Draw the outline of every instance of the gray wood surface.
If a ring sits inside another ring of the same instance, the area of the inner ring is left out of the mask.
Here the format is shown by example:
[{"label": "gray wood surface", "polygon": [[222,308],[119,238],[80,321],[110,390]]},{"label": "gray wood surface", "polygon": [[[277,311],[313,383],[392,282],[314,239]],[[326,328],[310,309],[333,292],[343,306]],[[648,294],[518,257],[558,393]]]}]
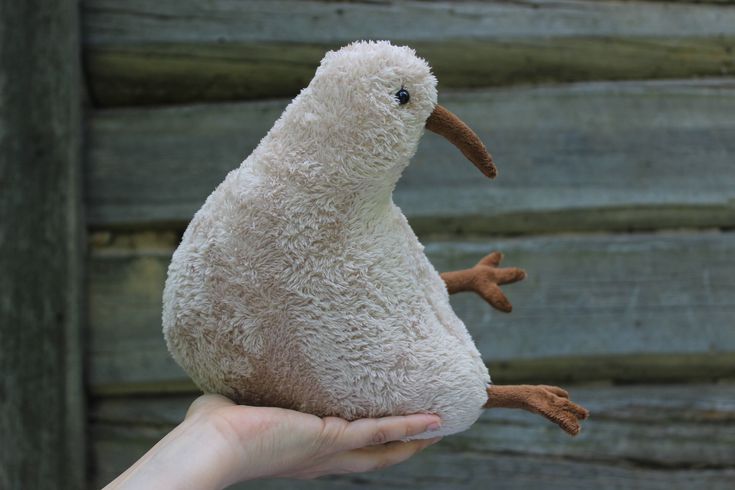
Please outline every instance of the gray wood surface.
[{"label": "gray wood surface", "polygon": [[85,478],[85,401],[82,387],[81,308],[82,227],[80,209],[80,157],[81,113],[78,8],[76,0],[0,2],[0,489],[81,489]]},{"label": "gray wood surface", "polygon": [[[495,40],[456,39],[433,41],[394,40],[398,44],[408,44],[429,62],[442,88],[465,88],[551,82],[713,77],[735,73],[735,60],[731,54],[735,46],[735,36],[707,38],[620,38],[598,37],[530,38]],[[238,100],[294,96],[309,83],[326,50],[339,48],[340,44],[313,44],[295,45],[283,43],[220,44],[150,44],[87,46],[86,67],[95,104],[99,106],[119,106]]]},{"label": "gray wood surface", "polygon": [[531,2],[482,1],[390,1],[381,2],[359,1],[283,1],[259,0],[244,2],[229,0],[161,0],[154,2],[143,0],[83,0],[85,41],[94,44],[133,43],[241,42],[276,41],[311,43],[341,41],[363,38],[394,38],[398,32],[403,39],[432,40],[438,35],[448,38],[486,38],[580,36],[646,36],[697,37],[734,34],[735,11],[727,6],[686,3],[673,4],[669,3],[583,0],[535,0]]},{"label": "gray wood surface", "polygon": [[[470,430],[444,440],[407,463],[383,472],[334,478],[313,482],[271,481],[247,485],[237,488],[351,488],[371,484],[388,488],[419,485],[423,488],[555,488],[725,488],[735,475],[735,385],[729,384],[664,385],[571,387],[572,397],[593,411],[579,437],[572,439],[544,420],[530,414],[509,410],[488,411]],[[194,396],[133,398],[100,398],[91,409],[93,453],[96,464],[95,484],[98,488],[134,461],[158,439],[180,421]]]},{"label": "gray wood surface", "polygon": [[[527,281],[505,288],[516,309],[511,315],[497,313],[476,296],[468,294],[452,296],[452,305],[467,325],[487,361],[496,382],[614,379],[633,380],[655,379],[673,381],[735,377],[735,265],[731,259],[735,251],[735,234],[729,232],[616,235],[559,236],[507,239],[486,239],[470,242],[426,242],[426,252],[439,271],[469,267],[490,250],[499,249],[506,254],[505,264],[526,268],[529,274]],[[114,235],[100,233],[90,264],[90,384],[95,393],[119,393],[169,391],[193,391],[193,386],[167,353],[160,330],[161,293],[176,234]]]},{"label": "gray wood surface", "polygon": [[[428,133],[394,194],[439,270],[468,267],[493,248],[504,251],[504,264],[527,268],[528,280],[505,288],[516,310],[510,315],[499,314],[471,293],[452,297],[498,384],[547,382],[565,385],[593,414],[575,440],[537,416],[513,411],[491,410],[470,431],[446,439],[404,465],[381,472],[305,482],[271,480],[236,486],[243,489],[485,488],[506,489],[732,489],[735,481],[735,225],[735,80],[735,10],[728,2],[567,0],[497,1],[81,0],[81,19],[86,78],[97,110],[89,112],[84,183],[91,249],[86,265],[87,351],[91,469],[87,486],[98,489],[130,465],[178,422],[198,391],[167,353],[161,332],[161,293],[170,257],[187,222],[216,185],[251,152],[293,95],[308,82],[325,51],[362,38],[386,38],[415,47],[439,77],[440,101],[480,133],[501,170],[497,181],[486,181],[453,145]],[[41,6],[37,1],[0,4],[0,317],[0,488],[83,488],[84,447],[78,335],[79,319],[79,225],[74,200],[78,159],[78,75],[75,1],[62,0]],[[528,86],[534,84],[596,80],[607,82]],[[177,107],[106,107],[175,103]]]},{"label": "gray wood surface", "polygon": [[[498,89],[440,93],[440,101],[476,130],[496,158],[500,176],[494,181],[485,180],[457,149],[437,135],[425,133],[417,154],[398,185],[395,198],[419,233],[520,233],[579,230],[622,230],[683,227],[732,227],[735,222],[735,118],[735,81],[731,79],[689,81],[593,83],[533,88]],[[91,117],[89,138],[90,146],[87,176],[88,219],[93,226],[183,226],[222,179],[248,155],[282,111],[286,101],[265,101],[246,103],[215,104],[156,109],[124,109],[96,111]]]},{"label": "gray wood surface", "polygon": [[206,100],[234,100],[293,96],[310,80],[324,52],[356,39],[389,39],[412,46],[430,62],[443,87],[481,87],[533,82],[702,77],[735,73],[735,13],[725,6],[634,2],[568,1],[512,2],[364,2],[267,1],[239,2],[220,0],[204,4],[196,0],[162,2],[97,0],[84,3],[86,67],[96,104],[108,106],[188,102]]}]

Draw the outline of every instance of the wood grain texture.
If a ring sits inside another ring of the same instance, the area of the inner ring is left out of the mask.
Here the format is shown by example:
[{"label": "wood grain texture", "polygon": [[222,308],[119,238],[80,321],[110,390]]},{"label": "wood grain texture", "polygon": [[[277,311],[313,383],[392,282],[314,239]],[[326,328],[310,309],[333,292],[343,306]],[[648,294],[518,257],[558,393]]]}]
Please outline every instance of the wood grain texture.
[{"label": "wood grain texture", "polygon": [[83,0],[85,42],[92,45],[137,43],[248,42],[268,41],[298,43],[325,43],[364,38],[377,39],[394,38],[397,32],[406,40],[435,40],[438,33],[447,38],[477,38],[590,36],[695,37],[734,34],[735,12],[727,6],[641,2],[583,0],[537,0],[529,2],[487,1],[306,1],[290,0],[282,1],[260,0],[241,2],[230,0],[161,0],[154,2],[143,0]]},{"label": "wood grain texture", "polygon": [[[417,41],[393,40],[398,44],[407,44],[416,49],[418,55],[428,60],[442,88],[467,88],[550,82],[679,78],[718,76],[735,73],[735,36],[704,38],[615,38],[605,37],[525,38],[521,39]],[[318,44],[296,45],[280,43],[225,44],[223,43],[132,44],[91,46],[86,51],[86,67],[95,104],[99,107],[238,100],[295,96],[311,79],[321,59],[328,50],[340,48],[340,44]]]},{"label": "wood grain texture", "polygon": [[[417,484],[424,488],[529,488],[696,488],[727,488],[727,481],[735,476],[735,384],[696,384],[692,385],[669,385],[573,387],[571,391],[574,398],[593,412],[579,437],[572,439],[547,422],[530,414],[509,410],[489,410],[469,431],[448,438],[405,464],[382,472],[325,479],[315,482],[270,481],[246,485],[237,488],[364,488],[365,483],[388,488]],[[186,409],[194,396],[133,398],[99,398],[91,408],[93,451],[96,468],[94,483],[97,488],[119,473],[183,418]]]},{"label": "wood grain texture", "polygon": [[[426,252],[439,271],[468,267],[493,248],[507,254],[504,263],[525,268],[530,275],[524,282],[505,288],[515,308],[511,315],[495,312],[480,298],[470,294],[452,296],[453,307],[468,326],[497,383],[612,379],[627,381],[663,380],[670,381],[735,378],[735,272],[731,258],[735,250],[735,233],[711,233],[563,236],[466,242],[427,242]],[[195,388],[166,352],[160,328],[161,294],[175,234],[135,239],[135,235],[99,241],[90,263],[90,361],[92,390],[100,394],[167,391],[190,392]]]},{"label": "wood grain texture", "polygon": [[388,39],[415,47],[419,55],[429,60],[443,87],[481,87],[533,82],[700,77],[734,73],[735,13],[727,7],[708,5],[664,5],[647,2],[551,1],[527,2],[367,2],[261,1],[240,3],[224,0],[204,3],[196,0],[159,2],[96,0],[85,2],[86,66],[94,99],[99,106],[110,106],[284,97],[292,97],[307,84],[324,53],[356,39]]},{"label": "wood grain texture", "polygon": [[0,489],[81,489],[85,478],[85,400],[82,386],[81,307],[82,224],[80,210],[80,170],[81,113],[78,8],[76,0],[0,2],[0,435]]},{"label": "wood grain texture", "polygon": [[[688,227],[732,227],[735,223],[735,167],[731,156],[735,153],[735,82],[731,79],[691,81],[594,83],[559,86],[440,93],[440,102],[465,120],[485,142],[497,162],[500,177],[494,181],[485,180],[454,146],[434,134],[425,134],[413,160],[398,185],[395,198],[419,233],[525,233],[550,231],[619,230]],[[286,101],[196,105],[170,108],[101,110],[91,115],[88,178],[88,219],[94,227],[183,226],[221,180],[249,154],[282,111]]]}]

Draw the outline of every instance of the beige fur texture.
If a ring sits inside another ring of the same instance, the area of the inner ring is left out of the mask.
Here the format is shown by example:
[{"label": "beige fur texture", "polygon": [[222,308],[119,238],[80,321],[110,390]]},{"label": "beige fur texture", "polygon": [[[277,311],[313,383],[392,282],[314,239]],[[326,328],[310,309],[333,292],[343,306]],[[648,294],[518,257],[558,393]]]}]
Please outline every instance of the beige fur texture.
[{"label": "beige fur texture", "polygon": [[[325,56],[311,83],[294,99],[251,155],[220,184],[193,218],[170,264],[164,295],[163,332],[172,356],[205,392],[220,393],[245,404],[281,406],[319,415],[335,415],[350,419],[412,413],[436,413],[443,419],[442,429],[425,437],[450,434],[467,429],[479,416],[487,399],[488,371],[464,325],[451,308],[444,282],[423,253],[423,248],[391,196],[396,182],[416,151],[426,120],[437,103],[436,82],[428,64],[407,47],[396,47],[387,42],[357,42]],[[394,94],[403,87],[410,92],[410,102],[400,106]]]}]

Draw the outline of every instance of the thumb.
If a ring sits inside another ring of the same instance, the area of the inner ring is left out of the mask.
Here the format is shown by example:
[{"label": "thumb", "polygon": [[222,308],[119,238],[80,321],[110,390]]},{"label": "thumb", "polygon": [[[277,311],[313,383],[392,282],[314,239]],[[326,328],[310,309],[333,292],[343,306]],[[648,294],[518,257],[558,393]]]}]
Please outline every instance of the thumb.
[{"label": "thumb", "polygon": [[194,400],[190,406],[186,414],[185,419],[188,419],[201,414],[205,414],[217,409],[230,406],[236,405],[235,402],[221,395],[215,394],[205,394]]}]

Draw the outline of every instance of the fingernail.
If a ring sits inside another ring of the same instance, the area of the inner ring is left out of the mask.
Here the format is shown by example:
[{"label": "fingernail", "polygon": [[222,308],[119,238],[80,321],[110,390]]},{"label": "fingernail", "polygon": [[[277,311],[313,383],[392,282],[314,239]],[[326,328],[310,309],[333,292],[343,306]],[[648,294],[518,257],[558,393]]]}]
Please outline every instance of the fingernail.
[{"label": "fingernail", "polygon": [[440,429],[441,425],[439,422],[435,422],[430,424],[426,427],[426,431],[436,431]]}]

